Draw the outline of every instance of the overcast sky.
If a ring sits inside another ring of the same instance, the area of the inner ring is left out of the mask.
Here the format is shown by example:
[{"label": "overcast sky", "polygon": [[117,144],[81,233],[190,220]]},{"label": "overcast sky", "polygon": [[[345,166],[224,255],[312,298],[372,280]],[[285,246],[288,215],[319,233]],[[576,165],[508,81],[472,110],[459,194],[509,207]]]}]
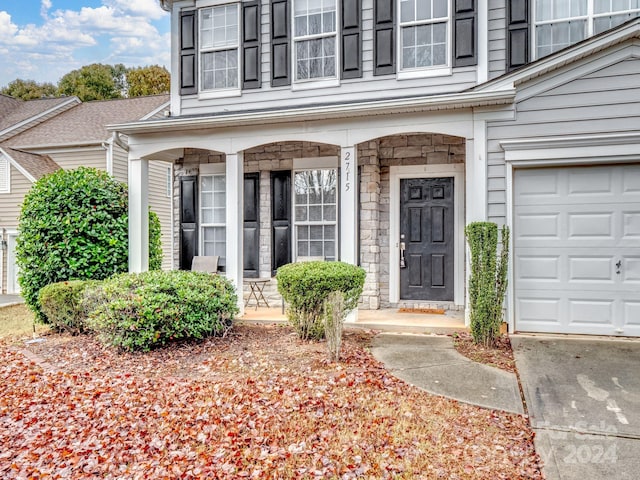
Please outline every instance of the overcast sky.
[{"label": "overcast sky", "polygon": [[93,63],[117,64],[122,63],[129,67],[156,64],[170,68],[170,36],[169,15],[160,8],[158,0],[0,0],[0,88],[17,78],[56,83],[66,72]]}]

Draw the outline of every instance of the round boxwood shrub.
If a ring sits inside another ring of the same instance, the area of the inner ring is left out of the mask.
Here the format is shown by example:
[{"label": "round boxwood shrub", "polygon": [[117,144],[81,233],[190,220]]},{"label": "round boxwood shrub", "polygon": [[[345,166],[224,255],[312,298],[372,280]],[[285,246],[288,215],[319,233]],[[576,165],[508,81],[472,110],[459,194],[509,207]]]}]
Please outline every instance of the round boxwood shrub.
[{"label": "round boxwood shrub", "polygon": [[231,326],[233,318],[237,313],[237,297],[233,285],[223,276],[200,272],[184,271],[157,271],[116,275],[85,291],[85,298],[89,305],[85,310],[91,310],[87,319],[88,327],[97,333],[99,338],[106,343],[128,351],[146,351],[166,344],[171,341],[201,339],[209,336],[225,334]]},{"label": "round boxwood shrub", "polygon": [[365,272],[362,268],[346,263],[338,262],[313,261],[287,264],[279,268],[277,274],[278,290],[288,304],[288,317],[301,339],[320,339],[324,337],[323,311],[323,304],[332,292],[341,292],[344,296],[344,310],[345,314],[356,307],[363,288],[365,277]]},{"label": "round boxwood shrub", "polygon": [[[81,167],[75,170],[59,170],[38,180],[25,197],[19,221],[16,254],[21,292],[27,304],[35,313],[38,320],[47,321],[40,307],[38,296],[40,289],[51,283],[75,279],[84,280],[89,279],[100,280],[128,269],[128,201],[126,185],[114,179],[106,173],[92,168]],[[155,256],[150,260],[155,266],[159,266],[158,255],[160,236],[157,230],[158,220],[154,213],[150,221],[150,251]]]},{"label": "round boxwood shrub", "polygon": [[89,287],[94,286],[99,282],[93,281],[73,280],[50,284],[42,288],[39,293],[39,303],[43,313],[46,317],[52,326],[60,330],[64,330],[74,334],[84,333],[87,330],[85,321],[86,317],[86,313],[83,307],[84,291]]}]

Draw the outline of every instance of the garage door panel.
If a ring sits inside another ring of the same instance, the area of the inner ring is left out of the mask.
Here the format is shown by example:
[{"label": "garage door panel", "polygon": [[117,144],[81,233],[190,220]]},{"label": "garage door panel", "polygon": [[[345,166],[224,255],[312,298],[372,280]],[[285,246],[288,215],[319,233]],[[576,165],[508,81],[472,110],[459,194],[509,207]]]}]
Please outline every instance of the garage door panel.
[{"label": "garage door panel", "polygon": [[516,170],[514,177],[514,217],[513,221],[516,330],[527,331],[605,334],[640,335],[640,165],[620,165],[603,167],[569,167],[521,170]]}]

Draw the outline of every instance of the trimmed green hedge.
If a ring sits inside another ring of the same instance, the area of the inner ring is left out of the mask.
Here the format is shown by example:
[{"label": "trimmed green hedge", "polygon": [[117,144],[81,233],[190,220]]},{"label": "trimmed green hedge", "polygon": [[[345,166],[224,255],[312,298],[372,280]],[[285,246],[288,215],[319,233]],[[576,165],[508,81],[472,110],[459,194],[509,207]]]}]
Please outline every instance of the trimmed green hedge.
[{"label": "trimmed green hedge", "polygon": [[324,325],[322,319],[323,303],[332,292],[342,292],[344,296],[344,309],[345,313],[350,311],[356,307],[364,285],[365,275],[364,269],[347,263],[337,262],[314,261],[287,264],[279,268],[277,274],[278,290],[288,304],[288,317],[301,338],[306,339],[320,339],[324,337]]},{"label": "trimmed green hedge", "polygon": [[118,275],[104,281],[92,288],[87,289],[85,296],[89,313],[87,324],[106,343],[130,351],[147,351],[174,341],[192,339],[199,340],[209,336],[225,334],[231,326],[234,316],[238,313],[237,298],[233,285],[222,276],[199,272],[183,271],[162,271]]},{"label": "trimmed green hedge", "polygon": [[[117,181],[106,173],[92,168],[81,167],[74,170],[59,170],[38,180],[25,197],[19,221],[16,249],[16,260],[19,267],[19,281],[22,294],[27,304],[35,313],[38,320],[48,322],[41,309],[38,297],[41,288],[52,283],[71,280],[100,280],[128,269],[128,201],[126,185]],[[153,268],[159,268],[161,259],[159,220],[153,213],[150,217],[150,263]]]},{"label": "trimmed green hedge", "polygon": [[90,287],[94,286],[99,282],[93,281],[74,280],[54,283],[46,286],[39,291],[39,303],[44,314],[47,318],[51,325],[58,329],[67,331],[73,334],[83,333],[87,330],[85,322],[87,313],[82,306],[85,290]]}]

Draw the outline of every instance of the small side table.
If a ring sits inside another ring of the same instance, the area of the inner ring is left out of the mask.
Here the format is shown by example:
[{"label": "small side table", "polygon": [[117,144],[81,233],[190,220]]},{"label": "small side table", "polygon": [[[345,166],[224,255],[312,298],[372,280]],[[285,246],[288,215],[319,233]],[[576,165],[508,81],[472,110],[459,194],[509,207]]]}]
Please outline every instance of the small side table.
[{"label": "small side table", "polygon": [[257,310],[262,301],[269,309],[269,304],[264,296],[263,291],[266,285],[270,280],[270,278],[253,278],[251,279],[245,279],[244,283],[249,285],[250,289],[249,295],[245,303],[245,307],[249,306],[252,299],[255,299],[255,309]]}]

